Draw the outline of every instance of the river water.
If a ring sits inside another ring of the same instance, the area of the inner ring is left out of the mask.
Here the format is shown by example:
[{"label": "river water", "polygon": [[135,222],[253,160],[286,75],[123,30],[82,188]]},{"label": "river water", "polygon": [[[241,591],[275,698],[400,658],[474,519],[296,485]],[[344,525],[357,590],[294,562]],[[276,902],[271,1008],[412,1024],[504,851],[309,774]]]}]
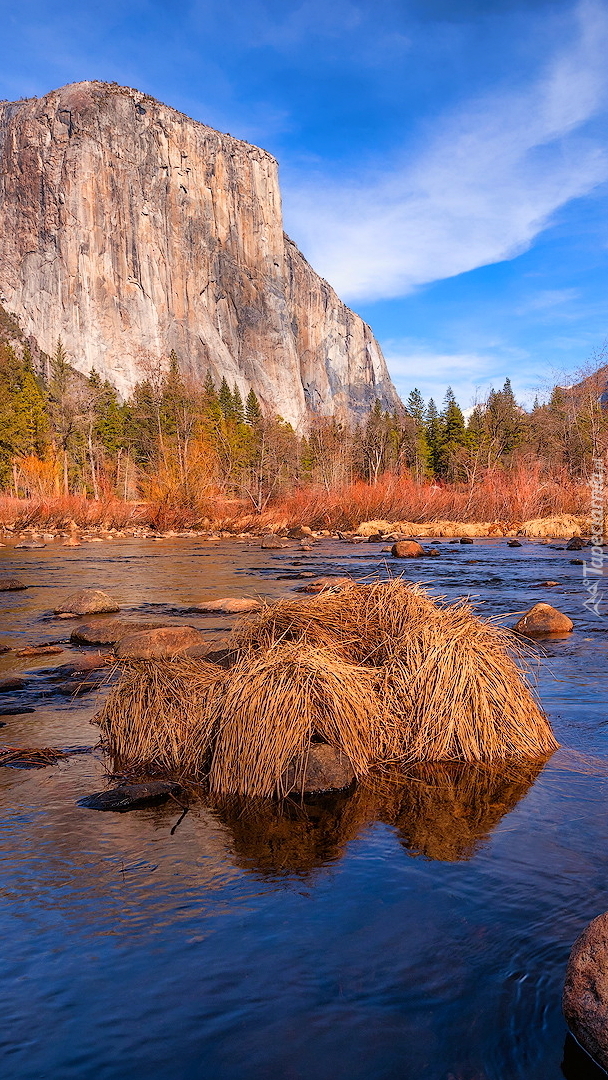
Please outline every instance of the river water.
[{"label": "river water", "polygon": [[[467,772],[412,779],[387,794],[361,791],[280,815],[272,807],[236,813],[195,806],[176,827],[181,810],[172,804],[121,815],[78,808],[77,799],[105,787],[104,762],[98,749],[41,770],[0,769],[1,847],[0,888],[0,1056],[3,1076],[16,1080],[498,1080],[588,1080],[593,1074],[566,1039],[559,1005],[565,965],[572,942],[591,919],[608,908],[608,620],[584,609],[583,566],[570,564],[570,553],[537,541],[512,550],[502,540],[480,540],[469,546],[441,543],[441,558],[406,566],[441,596],[477,596],[483,615],[522,611],[539,599],[552,602],[576,622],[572,636],[545,644],[538,674],[539,691],[562,747],[544,767],[500,776]],[[286,594],[300,571],[385,576],[390,570],[379,545],[321,541],[311,550],[261,551],[259,543],[124,539],[72,549],[0,550],[0,575],[16,574],[31,586],[26,592],[0,594],[0,637],[15,645],[67,639],[72,626],[53,618],[52,609],[75,587],[102,587],[118,599],[126,616],[184,621],[216,633],[230,620],[182,613],[191,604],[223,596]],[[26,690],[1,696],[1,744],[18,746],[95,745],[98,729],[89,723],[100,703],[96,691],[78,694],[55,670],[75,657],[68,644],[63,655],[18,660],[13,653],[0,657],[0,678],[24,673]],[[548,578],[562,583],[555,590],[539,587]]]}]

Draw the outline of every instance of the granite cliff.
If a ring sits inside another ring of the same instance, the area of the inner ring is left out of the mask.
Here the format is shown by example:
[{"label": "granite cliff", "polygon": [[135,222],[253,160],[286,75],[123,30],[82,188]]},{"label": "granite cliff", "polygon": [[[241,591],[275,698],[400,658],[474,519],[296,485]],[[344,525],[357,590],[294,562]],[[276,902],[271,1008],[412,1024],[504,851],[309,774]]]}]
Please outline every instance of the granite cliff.
[{"label": "granite cliff", "polygon": [[381,352],[369,327],[340,301],[331,287],[314,272],[292,241],[283,234],[277,163],[269,153],[203,125],[133,89],[96,82],[72,84],[40,98],[0,104],[0,300],[43,351],[52,352],[60,336],[73,365],[86,374],[94,367],[126,396],[148,366],[175,349],[185,374],[201,381],[207,372],[237,384],[244,396],[252,386],[262,403],[302,430],[313,413],[356,420],[379,398],[387,409],[401,407]]}]

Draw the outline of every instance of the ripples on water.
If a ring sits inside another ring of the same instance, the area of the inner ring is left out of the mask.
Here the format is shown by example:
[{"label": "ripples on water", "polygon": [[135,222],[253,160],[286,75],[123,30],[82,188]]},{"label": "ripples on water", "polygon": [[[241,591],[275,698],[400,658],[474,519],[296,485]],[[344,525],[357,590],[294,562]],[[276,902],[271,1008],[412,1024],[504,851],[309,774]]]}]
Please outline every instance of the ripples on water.
[{"label": "ripples on water", "polygon": [[[512,550],[496,540],[460,547],[442,544],[442,559],[413,566],[440,595],[476,594],[486,615],[524,610],[538,599],[553,602],[576,621],[572,637],[546,645],[538,685],[563,747],[544,767],[502,770],[439,767],[414,770],[407,779],[315,801],[306,807],[227,803],[214,809],[195,805],[176,828],[180,808],[171,805],[119,815],[78,809],[75,800],[104,786],[103,761],[97,751],[37,772],[0,768],[1,907],[0,1043],[4,1075],[15,1080],[313,1080],[594,1080],[574,1043],[567,1044],[559,1007],[564,968],[571,943],[591,918],[608,908],[607,622],[584,612],[580,568],[569,565],[569,555],[534,542]],[[182,541],[123,541],[66,551],[0,552],[0,573],[18,574],[33,586],[26,593],[0,594],[1,635],[16,644],[68,637],[70,626],[51,619],[54,603],[75,587],[99,586],[117,596],[126,614],[170,616],[206,598],[243,594],[282,595],[298,572],[387,574],[379,546],[321,543],[311,551],[261,552],[258,545]],[[25,670],[28,689],[1,702],[36,710],[3,718],[0,741],[12,745],[70,745],[96,742],[94,693],[72,698],[53,670],[73,657],[68,647],[64,655],[23,661],[0,656],[0,676]],[[185,621],[217,633],[229,623],[189,612]],[[538,588],[546,578],[563,582],[558,590]]]}]

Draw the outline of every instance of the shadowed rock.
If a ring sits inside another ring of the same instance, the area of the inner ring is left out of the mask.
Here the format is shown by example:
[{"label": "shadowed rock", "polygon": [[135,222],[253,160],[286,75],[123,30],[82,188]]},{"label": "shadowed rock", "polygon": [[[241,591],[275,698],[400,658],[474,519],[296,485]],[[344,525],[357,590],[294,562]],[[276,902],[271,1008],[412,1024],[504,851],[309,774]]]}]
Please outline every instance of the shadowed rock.
[{"label": "shadowed rock", "polygon": [[156,781],[136,784],[123,784],[109,790],[96,793],[78,800],[77,806],[103,811],[127,811],[166,801],[170,796],[178,796],[181,790],[180,785],[176,783]]},{"label": "shadowed rock", "polygon": [[608,913],[604,913],[592,921],[575,942],[568,962],[562,1003],[565,1019],[573,1034],[583,1047],[602,1068],[608,1070]]},{"label": "shadowed rock", "polygon": [[568,616],[546,603],[540,602],[532,607],[515,625],[513,629],[518,633],[532,637],[540,637],[555,634],[561,635],[570,633],[573,628],[573,622]]},{"label": "shadowed rock", "polygon": [[55,614],[84,615],[118,612],[119,604],[107,594],[99,589],[92,589],[86,588],[70,594],[62,604],[55,609]]},{"label": "shadowed rock", "polygon": [[322,743],[313,743],[310,747],[306,760],[290,768],[287,775],[285,785],[287,791],[304,794],[339,790],[347,788],[355,782],[355,775],[350,762],[344,754],[330,746]]},{"label": "shadowed rock", "polygon": [[29,587],[19,579],[15,577],[0,577],[0,591],[19,591],[27,589]]},{"label": "shadowed rock", "polygon": [[24,679],[17,677],[9,677],[0,680],[0,693],[15,692],[25,689],[26,684]]},{"label": "shadowed rock", "polygon": [[579,537],[575,536],[570,539],[566,545],[565,550],[572,551],[578,551],[582,549],[586,546],[586,542]]}]

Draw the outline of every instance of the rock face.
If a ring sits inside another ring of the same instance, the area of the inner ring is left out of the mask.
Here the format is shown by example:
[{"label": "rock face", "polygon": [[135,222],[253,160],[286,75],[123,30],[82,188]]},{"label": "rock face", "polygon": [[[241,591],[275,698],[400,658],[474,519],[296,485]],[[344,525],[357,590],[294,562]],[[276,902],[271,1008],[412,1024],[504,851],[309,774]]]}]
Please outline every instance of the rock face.
[{"label": "rock face", "polygon": [[552,634],[566,634],[571,632],[573,628],[573,622],[569,617],[551,605],[539,601],[515,624],[513,629],[517,632],[532,637],[540,637]]},{"label": "rock face", "polygon": [[563,1011],[568,1026],[581,1045],[602,1068],[608,1071],[608,912],[593,920],[574,944],[568,963],[563,998]]},{"label": "rock face", "polygon": [[87,375],[93,367],[126,395],[148,369],[175,349],[185,374],[201,381],[209,368],[218,383],[223,375],[245,395],[252,386],[263,406],[303,429],[313,413],[350,419],[366,411],[377,397],[387,409],[401,408],[381,352],[368,326],[342,303],[283,232],[276,160],[267,152],[205,126],[135,90],[99,82],[81,82],[52,92],[42,98],[0,105],[0,300],[44,351],[51,354],[60,336],[72,363]]}]

